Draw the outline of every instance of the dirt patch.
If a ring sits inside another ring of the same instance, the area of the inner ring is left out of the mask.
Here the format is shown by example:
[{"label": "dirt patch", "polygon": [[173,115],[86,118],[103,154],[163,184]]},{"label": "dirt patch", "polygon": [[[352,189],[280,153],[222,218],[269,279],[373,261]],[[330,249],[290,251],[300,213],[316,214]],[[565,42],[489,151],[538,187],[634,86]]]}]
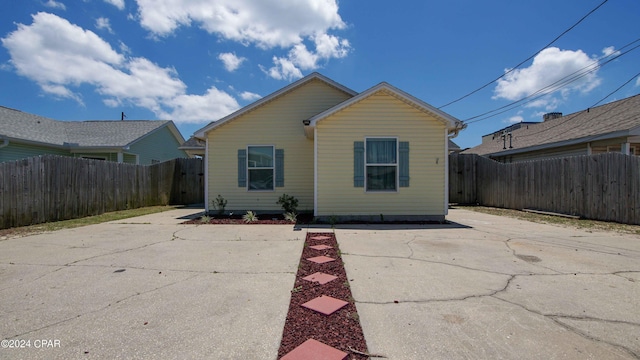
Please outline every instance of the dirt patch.
[{"label": "dirt patch", "polygon": [[[291,295],[291,299],[280,348],[278,354],[278,358],[287,354],[308,339],[312,338],[349,354],[348,359],[368,359],[367,356],[353,352],[352,349],[362,353],[367,353],[367,348],[357,312],[334,233],[322,232],[324,233],[308,233],[305,242],[294,286]],[[305,308],[300,305],[322,295],[329,296],[349,302],[346,306],[328,316]],[[317,272],[322,272],[336,276],[338,278],[323,285],[316,282],[307,281],[302,278]],[[319,265],[305,259],[323,255],[337,260]],[[333,247],[325,250],[313,250],[309,246],[324,245]],[[327,236],[329,239],[319,240],[311,238],[320,235]]]}]

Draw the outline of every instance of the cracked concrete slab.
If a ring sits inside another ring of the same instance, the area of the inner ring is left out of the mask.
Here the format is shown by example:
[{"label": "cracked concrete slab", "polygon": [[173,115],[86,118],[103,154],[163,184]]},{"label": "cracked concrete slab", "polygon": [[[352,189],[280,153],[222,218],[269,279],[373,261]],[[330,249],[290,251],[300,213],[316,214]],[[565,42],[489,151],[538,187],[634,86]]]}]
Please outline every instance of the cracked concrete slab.
[{"label": "cracked concrete slab", "polygon": [[494,296],[518,305],[533,312],[542,314],[581,318],[585,317],[615,322],[631,322],[640,325],[640,312],[639,308],[640,290],[640,285],[617,275],[587,274],[577,274],[564,275],[543,275],[517,276],[506,290]]},{"label": "cracked concrete slab", "polygon": [[31,338],[47,338],[54,336],[62,340],[62,347],[46,351],[31,349],[20,352],[21,356],[27,356],[31,359],[46,359],[55,358],[66,359],[87,358],[110,359],[253,359],[258,360],[276,357],[288,308],[289,296],[295,275],[259,274],[200,274],[191,274],[182,280],[156,290],[126,298],[118,302],[57,325],[52,329],[41,329],[27,335]]},{"label": "cracked concrete slab", "polygon": [[347,255],[342,254],[343,261],[348,264],[347,273],[354,298],[359,302],[367,303],[419,302],[443,300],[453,298],[462,299],[468,297],[492,294],[506,287],[511,276],[502,274],[490,273],[447,264],[433,263],[410,259],[359,256]]},{"label": "cracked concrete slab", "polygon": [[621,348],[587,338],[558,325],[553,320],[537,316],[521,308],[489,297],[467,299],[463,301],[453,300],[445,302],[388,304],[382,305],[357,303],[357,308],[370,352],[383,355],[390,359],[593,359],[633,359],[631,355]]},{"label": "cracked concrete slab", "polygon": [[426,226],[422,229],[397,227],[393,228],[337,228],[336,233],[369,351],[395,359],[515,359],[640,359],[638,336],[640,332],[640,240],[637,236],[600,232],[589,232],[455,209],[447,217],[455,226]]},{"label": "cracked concrete slab", "polygon": [[0,359],[96,358],[105,359],[190,358],[251,359],[276,358],[305,235],[291,226],[241,226],[229,227],[186,225],[179,224],[202,210],[196,209],[181,209],[143,217],[0,241],[0,339],[41,339],[60,340],[60,346],[55,348],[32,348],[12,349],[0,348]]}]

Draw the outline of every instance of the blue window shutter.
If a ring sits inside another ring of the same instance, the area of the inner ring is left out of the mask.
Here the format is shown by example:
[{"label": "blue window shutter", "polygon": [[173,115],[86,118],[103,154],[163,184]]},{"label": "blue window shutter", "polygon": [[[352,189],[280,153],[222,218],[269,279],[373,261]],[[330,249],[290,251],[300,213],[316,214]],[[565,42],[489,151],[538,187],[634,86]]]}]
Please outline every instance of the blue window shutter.
[{"label": "blue window shutter", "polygon": [[409,187],[409,179],[410,181],[409,172],[409,142],[400,142],[399,145],[399,187]]},{"label": "blue window shutter", "polygon": [[276,187],[284,187],[284,149],[276,149],[276,153],[275,156],[276,160],[275,164],[276,178]]},{"label": "blue window shutter", "polygon": [[354,187],[364,187],[364,155],[364,142],[360,141],[355,141],[354,144]]},{"label": "blue window shutter", "polygon": [[247,173],[246,164],[247,164],[246,157],[246,150],[244,149],[239,149],[238,152],[238,187],[247,187],[247,181],[246,177]]}]

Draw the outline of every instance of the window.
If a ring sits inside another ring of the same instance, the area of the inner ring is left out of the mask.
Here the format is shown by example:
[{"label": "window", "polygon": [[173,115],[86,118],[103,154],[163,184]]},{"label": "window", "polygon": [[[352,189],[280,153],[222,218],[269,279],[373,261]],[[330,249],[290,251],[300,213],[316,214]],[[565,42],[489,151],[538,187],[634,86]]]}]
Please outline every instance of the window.
[{"label": "window", "polygon": [[397,190],[398,172],[398,156],[397,139],[393,138],[366,138],[365,152],[366,186],[366,191],[393,191]]},{"label": "window", "polygon": [[249,146],[248,149],[247,163],[248,175],[248,190],[274,190],[274,173],[275,169],[274,164],[274,146]]}]

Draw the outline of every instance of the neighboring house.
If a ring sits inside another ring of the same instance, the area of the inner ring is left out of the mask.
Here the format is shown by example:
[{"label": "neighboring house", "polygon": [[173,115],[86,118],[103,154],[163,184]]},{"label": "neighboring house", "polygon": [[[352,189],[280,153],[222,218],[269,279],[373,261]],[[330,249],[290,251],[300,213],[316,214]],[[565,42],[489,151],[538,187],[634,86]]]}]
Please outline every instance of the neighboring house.
[{"label": "neighboring house", "polygon": [[206,148],[206,141],[192,136],[177,149],[185,151],[191,157],[204,157]]},{"label": "neighboring house", "polygon": [[545,114],[542,122],[516,124],[489,135],[483,136],[481,144],[475,147],[461,152],[465,154],[479,154],[501,162],[514,162],[538,159],[597,154],[607,152],[621,152],[625,154],[640,155],[640,95],[631,97],[564,116],[560,113],[553,113]]},{"label": "neighboring house", "polygon": [[240,110],[199,130],[194,136],[206,140],[206,172],[205,197],[207,210],[212,210],[212,200],[219,195],[228,200],[227,211],[240,212],[249,210],[261,212],[279,212],[278,198],[284,193],[299,199],[298,211],[313,211],[315,217],[387,220],[402,219],[443,220],[448,210],[448,140],[465,127],[459,120],[384,82],[359,94],[317,73],[313,73]]},{"label": "neighboring house", "polygon": [[448,147],[449,153],[458,153],[462,150],[456,143],[449,139],[448,142]]},{"label": "neighboring house", "polygon": [[58,121],[0,106],[0,162],[10,161],[47,154],[78,157],[146,165],[182,157],[189,157],[186,152],[177,148],[185,141],[172,121]]}]

